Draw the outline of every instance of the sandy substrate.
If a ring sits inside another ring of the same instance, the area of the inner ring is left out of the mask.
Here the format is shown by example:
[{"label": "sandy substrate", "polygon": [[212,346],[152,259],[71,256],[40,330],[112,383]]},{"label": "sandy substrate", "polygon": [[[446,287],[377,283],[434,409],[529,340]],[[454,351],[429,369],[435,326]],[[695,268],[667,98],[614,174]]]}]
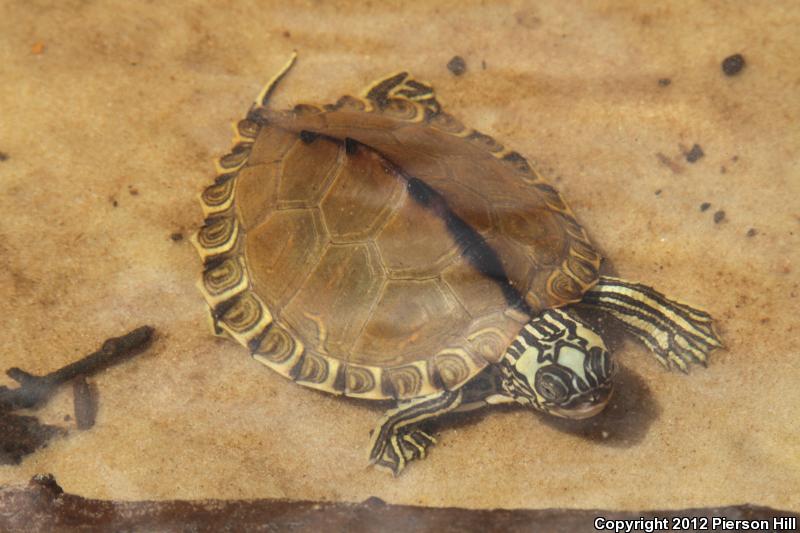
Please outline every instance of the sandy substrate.
[{"label": "sandy substrate", "polygon": [[[434,6],[347,2],[335,8],[316,2],[58,3],[7,0],[0,7],[0,211],[0,367],[18,366],[42,374],[95,349],[101,340],[147,322],[159,330],[152,350],[93,379],[101,395],[97,425],[80,432],[63,418],[73,410],[68,386],[40,412],[43,419],[71,430],[18,466],[0,466],[0,483],[24,483],[37,472],[53,472],[65,490],[88,497],[123,499],[270,498],[359,501],[374,495],[392,503],[489,508],[681,508],[748,503],[800,510],[800,442],[798,438],[800,261],[800,7],[792,2],[675,2],[647,8],[641,2],[521,3],[441,2]],[[381,408],[306,390],[266,370],[236,345],[210,337],[202,299],[194,284],[201,265],[187,238],[202,221],[196,196],[213,176],[212,160],[229,149],[230,122],[241,117],[265,81],[283,64],[294,48],[301,59],[273,100],[277,108],[303,101],[329,102],[391,71],[406,69],[433,84],[449,112],[524,154],[563,194],[619,276],[645,282],[714,314],[727,348],[688,376],[666,372],[634,341],[613,342],[624,370],[612,407],[589,424],[565,425],[519,409],[501,410],[443,426],[431,456],[396,479],[366,466],[366,440]],[[737,76],[724,76],[719,64],[734,52],[743,54],[747,65]],[[445,66],[458,53],[467,63],[466,73],[456,77]],[[704,155],[691,164],[684,155],[697,143]]]}]

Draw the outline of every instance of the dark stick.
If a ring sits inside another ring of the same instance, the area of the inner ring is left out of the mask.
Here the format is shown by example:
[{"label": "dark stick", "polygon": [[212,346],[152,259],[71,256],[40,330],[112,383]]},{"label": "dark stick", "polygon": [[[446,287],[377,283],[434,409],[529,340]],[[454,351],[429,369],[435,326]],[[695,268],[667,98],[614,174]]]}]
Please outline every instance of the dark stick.
[{"label": "dark stick", "polygon": [[152,337],[154,330],[151,326],[142,326],[120,337],[112,338],[105,341],[99,350],[77,361],[44,376],[36,376],[15,367],[6,370],[8,376],[19,383],[20,387],[13,389],[5,387],[0,387],[0,411],[34,407],[48,398],[58,386],[82,375],[87,376],[113,365],[123,361],[137,352],[148,344]]}]

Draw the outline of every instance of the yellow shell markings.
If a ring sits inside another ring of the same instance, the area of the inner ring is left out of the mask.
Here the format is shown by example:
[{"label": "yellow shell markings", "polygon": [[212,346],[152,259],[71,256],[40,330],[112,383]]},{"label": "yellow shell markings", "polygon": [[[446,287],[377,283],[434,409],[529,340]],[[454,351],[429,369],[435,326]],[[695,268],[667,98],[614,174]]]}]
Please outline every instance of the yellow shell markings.
[{"label": "yellow shell markings", "polygon": [[[215,327],[249,348],[255,358],[279,373],[302,384],[337,394],[373,399],[411,398],[461,386],[489,363],[497,359],[527,317],[515,316],[506,309],[494,309],[491,320],[498,323],[466,334],[467,342],[475,345],[443,345],[430,355],[387,365],[366,364],[376,356],[332,356],[321,349],[328,340],[329,326],[320,314],[303,310],[304,320],[313,324],[314,335],[302,335],[298,323],[286,323],[284,302],[267,304],[255,286],[245,242],[250,231],[259,228],[243,226],[242,207],[237,199],[244,171],[250,180],[269,164],[250,156],[262,150],[258,145],[271,131],[279,136],[292,128],[270,126],[282,115],[267,111],[264,105],[275,86],[292,64],[294,57],[265,88],[247,117],[236,124],[232,151],[217,160],[218,178],[200,194],[206,222],[193,240],[206,266],[200,287],[211,309]],[[380,111],[367,97],[384,79],[366,89],[362,98],[344,96],[334,105],[322,106],[300,105],[291,112],[294,117],[326,116],[340,110],[368,113],[400,123],[428,125],[431,129],[475,145],[504,165],[527,187],[533,185],[544,200],[543,205],[566,221],[564,227],[574,245],[569,246],[566,260],[548,276],[547,289],[561,305],[575,301],[596,281],[600,258],[592,249],[585,233],[555,189],[544,183],[519,154],[505,148],[485,134],[466,128],[455,118],[441,111],[431,88],[402,73],[407,78],[387,95],[388,105]],[[470,296],[458,293],[458,277],[440,275],[433,283],[441,295],[437,301],[459,308],[469,317]],[[275,213],[302,209],[309,213],[321,211],[319,200],[285,200]],[[347,147],[340,143],[326,188],[339,176],[341,161],[347,158]],[[356,244],[329,241],[318,250],[320,259],[338,245],[354,251]],[[381,284],[382,295],[390,285],[400,291],[408,290],[390,274]],[[284,153],[275,159],[284,161],[270,171],[279,182],[286,162]],[[374,299],[369,308],[369,314],[382,300]],[[386,164],[382,172],[393,173],[392,164]],[[293,146],[302,151],[304,147],[295,139]],[[413,275],[405,275],[408,283],[414,282]],[[360,329],[363,333],[369,324],[365,321]],[[304,284],[314,272],[306,272]],[[278,316],[270,309],[278,304]],[[421,311],[412,308],[410,317]]]}]

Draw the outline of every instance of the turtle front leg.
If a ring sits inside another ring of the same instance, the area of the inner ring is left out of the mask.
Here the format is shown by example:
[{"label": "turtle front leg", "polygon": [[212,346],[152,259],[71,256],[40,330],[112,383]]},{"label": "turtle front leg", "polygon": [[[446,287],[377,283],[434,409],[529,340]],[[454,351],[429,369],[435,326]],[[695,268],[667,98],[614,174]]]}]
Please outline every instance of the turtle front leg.
[{"label": "turtle front leg", "polygon": [[463,393],[461,389],[453,391],[447,391],[401,403],[397,407],[386,412],[371,435],[369,461],[377,466],[389,469],[397,477],[409,461],[425,458],[427,448],[436,442],[433,436],[421,429],[418,424],[458,409],[462,405]]},{"label": "turtle front leg", "polygon": [[706,365],[708,354],[714,349],[723,346],[713,327],[711,316],[705,312],[667,298],[661,293],[645,285],[634,283],[611,277],[601,277],[597,285],[585,294],[582,303],[604,310],[620,321],[624,327],[646,345],[661,363],[668,367],[671,362],[683,371],[688,371],[688,363],[694,362]]}]

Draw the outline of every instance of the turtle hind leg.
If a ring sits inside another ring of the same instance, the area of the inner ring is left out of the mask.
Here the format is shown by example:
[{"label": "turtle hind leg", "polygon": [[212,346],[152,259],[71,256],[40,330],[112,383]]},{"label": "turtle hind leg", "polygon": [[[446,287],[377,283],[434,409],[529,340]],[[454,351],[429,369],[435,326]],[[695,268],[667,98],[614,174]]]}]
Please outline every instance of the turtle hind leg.
[{"label": "turtle hind leg", "polygon": [[425,107],[430,115],[438,114],[441,110],[441,106],[436,97],[433,87],[415,79],[407,72],[399,72],[374,82],[363,91],[363,97],[380,108],[386,107],[391,99],[402,99],[417,103]]},{"label": "turtle hind leg", "polygon": [[389,470],[396,476],[401,472],[410,461],[425,458],[429,447],[436,442],[432,435],[421,428],[420,424],[458,409],[462,402],[463,394],[460,390],[446,391],[400,403],[397,407],[386,412],[371,435],[369,459],[370,463]]},{"label": "turtle hind leg", "polygon": [[597,285],[585,294],[582,303],[604,310],[620,321],[624,327],[646,345],[661,363],[668,367],[671,363],[683,371],[688,371],[688,364],[694,362],[705,365],[709,353],[716,348],[722,347],[722,343],[713,328],[711,316],[704,312],[670,299],[648,286],[609,277],[601,277]]}]

